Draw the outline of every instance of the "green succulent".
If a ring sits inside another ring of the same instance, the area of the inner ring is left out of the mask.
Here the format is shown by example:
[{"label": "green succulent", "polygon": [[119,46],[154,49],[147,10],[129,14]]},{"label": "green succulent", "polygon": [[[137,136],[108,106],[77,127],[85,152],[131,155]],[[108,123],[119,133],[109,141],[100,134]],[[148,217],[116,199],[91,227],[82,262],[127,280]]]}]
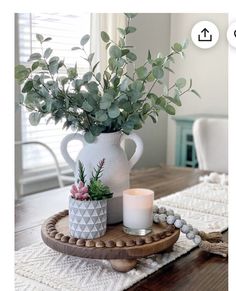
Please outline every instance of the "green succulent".
[{"label": "green succulent", "polygon": [[[104,168],[105,163],[105,159],[104,158],[96,165],[98,166],[93,169],[92,175],[92,179],[91,177],[89,184],[87,185],[88,189],[88,193],[90,197],[91,200],[99,200],[111,198],[113,194],[109,188],[109,187],[104,184],[100,179],[102,176]],[[85,186],[86,182],[85,168],[82,162],[79,159],[79,165],[78,172],[79,170],[78,177],[78,183],[81,181]]]},{"label": "green succulent", "polygon": [[88,185],[89,194],[91,198],[91,200],[99,200],[111,198],[113,195],[110,190],[108,186],[107,186],[100,180],[91,180],[89,186]]},{"label": "green succulent", "polygon": [[[127,27],[118,29],[120,36],[119,43],[114,42],[105,31],[101,31],[101,40],[106,43],[106,49],[109,55],[107,66],[103,73],[97,71],[98,62],[93,64],[94,53],[87,54],[85,48],[91,36],[87,35],[83,36],[78,47],[71,48],[74,50],[83,50],[84,58],[89,63],[89,71],[79,78],[77,70],[77,64],[73,67],[68,68],[62,59],[57,56],[52,56],[54,50],[44,45],[52,38],[45,38],[40,34],[35,35],[42,48],[42,53],[32,53],[27,66],[20,64],[15,67],[15,77],[22,86],[22,103],[30,112],[29,120],[32,125],[38,125],[42,117],[47,117],[57,122],[64,120],[63,128],[73,128],[85,131],[85,138],[87,142],[93,142],[97,136],[103,133],[119,131],[129,134],[133,131],[141,128],[147,118],[151,118],[155,124],[161,110],[170,115],[175,115],[175,106],[181,106],[181,96],[190,91],[199,96],[196,90],[192,89],[192,79],[188,84],[185,78],[178,78],[172,86],[168,86],[162,82],[166,72],[174,72],[170,67],[176,56],[184,56],[184,51],[187,46],[187,41],[182,44],[176,43],[172,46],[169,54],[164,56],[159,53],[154,57],[148,49],[146,62],[141,66],[134,69],[132,74],[127,74],[127,65],[136,63],[137,57],[133,51],[133,46],[126,46],[126,39],[128,34],[136,32],[136,28],[130,25],[131,21],[136,15],[135,13],[125,13],[127,20]],[[153,91],[156,85],[162,86],[162,93],[156,95]],[[62,68],[66,70],[66,74],[60,74]],[[151,83],[150,90],[146,87]]]}]

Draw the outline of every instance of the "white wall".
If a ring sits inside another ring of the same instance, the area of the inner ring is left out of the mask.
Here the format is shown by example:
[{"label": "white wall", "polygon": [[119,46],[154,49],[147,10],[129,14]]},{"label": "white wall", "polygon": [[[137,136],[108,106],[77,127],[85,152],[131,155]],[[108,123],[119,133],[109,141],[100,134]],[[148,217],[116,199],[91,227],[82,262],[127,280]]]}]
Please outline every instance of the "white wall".
[{"label": "white wall", "polygon": [[[179,59],[174,66],[175,75],[170,74],[169,79],[169,84],[172,85],[178,77],[193,78],[193,87],[201,94],[202,98],[200,99],[192,94],[185,94],[182,99],[183,106],[178,109],[176,115],[189,115],[199,113],[222,114],[227,116],[228,108],[228,44],[226,38],[226,33],[228,25],[228,18],[227,14],[171,14],[171,29],[170,40],[171,44],[183,40],[187,37],[190,38],[191,29],[196,22],[203,20],[211,21],[216,24],[220,32],[220,38],[215,47],[204,50],[197,47],[191,42],[186,52],[186,59],[184,60]],[[175,158],[175,137],[176,133],[175,128],[175,122],[170,118],[168,118],[167,156],[167,164],[174,164]]]},{"label": "white wall", "polygon": [[[154,56],[160,51],[164,54],[168,54],[170,47],[170,14],[156,14],[144,13],[142,14],[138,14],[133,20],[131,25],[135,26],[138,30],[134,33],[129,35],[128,43],[135,45],[138,58],[136,62],[136,67],[143,65],[147,57],[148,48]],[[147,120],[144,127],[136,132],[142,139],[144,143],[144,152],[142,157],[136,166],[138,168],[156,166],[162,163],[166,163],[167,134],[167,116],[162,113],[157,124],[153,124],[151,120]],[[132,149],[131,145],[129,144],[128,152],[130,153]],[[152,91],[154,92],[158,92],[158,88]],[[168,73],[165,81],[168,82]]]}]

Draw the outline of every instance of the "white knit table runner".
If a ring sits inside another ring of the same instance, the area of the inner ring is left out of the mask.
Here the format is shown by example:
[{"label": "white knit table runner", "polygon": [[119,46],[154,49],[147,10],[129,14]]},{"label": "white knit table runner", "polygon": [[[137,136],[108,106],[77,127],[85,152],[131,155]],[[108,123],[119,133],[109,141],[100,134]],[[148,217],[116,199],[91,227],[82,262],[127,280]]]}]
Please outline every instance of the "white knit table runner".
[{"label": "white knit table runner", "polygon": [[[153,255],[147,258],[140,259],[136,268],[126,273],[121,273],[114,271],[110,265],[109,261],[87,259],[61,254],[51,249],[41,242],[24,248],[16,252],[16,265],[15,270],[16,290],[39,291],[55,290],[68,291],[88,291],[90,290],[111,291],[123,290],[131,286],[159,269],[163,266],[175,260],[195,247],[194,244],[181,234],[179,239],[174,246],[173,251],[160,254]],[[228,214],[227,207],[227,186],[218,184],[210,183],[208,179],[207,181],[155,201],[158,206],[164,206],[172,209],[188,222],[200,230],[207,231],[222,231],[227,229],[227,218]]]}]

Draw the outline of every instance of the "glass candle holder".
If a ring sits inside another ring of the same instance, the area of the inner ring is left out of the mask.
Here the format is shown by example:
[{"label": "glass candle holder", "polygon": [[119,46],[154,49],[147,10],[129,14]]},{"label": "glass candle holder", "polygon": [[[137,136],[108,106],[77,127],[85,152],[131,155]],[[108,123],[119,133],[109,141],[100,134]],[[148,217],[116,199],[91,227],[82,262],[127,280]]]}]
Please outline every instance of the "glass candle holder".
[{"label": "glass candle holder", "polygon": [[123,192],[123,231],[128,234],[135,235],[146,235],[152,231],[153,217],[153,207],[154,193],[152,190],[139,188],[135,188],[133,189],[128,189]]}]

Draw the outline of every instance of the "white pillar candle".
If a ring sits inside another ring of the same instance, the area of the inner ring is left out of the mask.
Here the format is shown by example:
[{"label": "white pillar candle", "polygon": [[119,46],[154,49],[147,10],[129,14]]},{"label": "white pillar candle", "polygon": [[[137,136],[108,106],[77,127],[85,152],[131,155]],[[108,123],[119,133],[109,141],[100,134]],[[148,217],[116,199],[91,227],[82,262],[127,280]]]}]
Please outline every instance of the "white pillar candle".
[{"label": "white pillar candle", "polygon": [[152,190],[146,189],[137,188],[135,189],[128,189],[123,192],[123,219],[124,231],[130,234],[136,234],[144,235],[150,232],[152,227],[153,219],[153,207],[154,193]]}]

